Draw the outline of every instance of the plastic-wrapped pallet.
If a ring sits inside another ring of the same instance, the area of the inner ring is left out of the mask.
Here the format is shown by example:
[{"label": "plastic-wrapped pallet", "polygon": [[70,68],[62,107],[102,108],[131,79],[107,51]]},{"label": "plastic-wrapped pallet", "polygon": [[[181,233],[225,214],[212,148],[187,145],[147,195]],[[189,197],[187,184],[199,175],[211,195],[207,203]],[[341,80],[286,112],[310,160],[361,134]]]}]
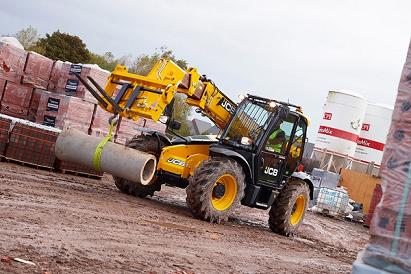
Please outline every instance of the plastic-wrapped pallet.
[{"label": "plastic-wrapped pallet", "polygon": [[1,99],[3,94],[6,83],[6,80],[5,79],[1,79],[0,77],[0,99]]},{"label": "plastic-wrapped pallet", "polygon": [[402,75],[399,86],[399,90],[393,115],[391,127],[389,133],[383,158],[381,170],[383,195],[380,202],[377,206],[371,223],[370,232],[370,241],[361,257],[361,261],[355,264],[353,269],[361,269],[361,262],[383,270],[396,273],[411,273],[411,43]]},{"label": "plastic-wrapped pallet", "polygon": [[97,101],[73,73],[76,73],[80,74],[82,78],[87,80],[87,76],[92,77],[100,86],[104,88],[106,84],[110,72],[102,69],[96,65],[91,65],[73,64],[69,62],[56,61],[53,66],[50,78],[48,89],[53,92],[70,96],[73,96],[81,98],[91,102],[96,103]]},{"label": "plastic-wrapped pallet", "polygon": [[94,107],[94,104],[91,103],[80,98],[43,91],[40,96],[36,118],[36,123],[58,128],[63,129],[64,127],[71,126],[84,132],[87,133],[89,129]]},{"label": "plastic-wrapped pallet", "polygon": [[17,83],[21,82],[21,77],[22,77],[27,55],[27,53],[24,49],[17,47],[14,43],[5,42],[0,40],[0,78]]},{"label": "plastic-wrapped pallet", "polygon": [[27,118],[28,111],[33,91],[33,87],[9,81],[7,81],[3,93],[1,104],[0,112],[11,116],[23,119]]},{"label": "plastic-wrapped pallet", "polygon": [[28,52],[27,59],[24,70],[24,74],[22,78],[22,83],[31,85],[33,87],[38,88],[47,89],[50,76],[54,61],[53,60],[39,54],[35,52]]}]

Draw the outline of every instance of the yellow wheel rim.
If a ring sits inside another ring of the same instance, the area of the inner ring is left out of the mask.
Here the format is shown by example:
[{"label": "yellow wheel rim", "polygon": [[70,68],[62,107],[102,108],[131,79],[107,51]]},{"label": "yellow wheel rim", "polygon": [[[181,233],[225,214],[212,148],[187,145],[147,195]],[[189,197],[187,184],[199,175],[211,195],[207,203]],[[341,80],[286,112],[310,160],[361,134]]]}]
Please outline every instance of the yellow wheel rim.
[{"label": "yellow wheel rim", "polygon": [[305,211],[306,203],[306,197],[302,194],[298,196],[293,206],[292,212],[291,214],[290,221],[292,225],[296,225],[301,222]]},{"label": "yellow wheel rim", "polygon": [[[212,197],[211,202],[213,206],[216,210],[223,211],[227,209],[231,206],[234,201],[236,196],[237,196],[237,183],[235,177],[229,174],[225,174],[221,176],[220,176],[214,184],[212,190]],[[224,189],[224,193],[221,195],[216,195],[215,190],[216,186],[217,187],[221,188],[223,185]]]}]

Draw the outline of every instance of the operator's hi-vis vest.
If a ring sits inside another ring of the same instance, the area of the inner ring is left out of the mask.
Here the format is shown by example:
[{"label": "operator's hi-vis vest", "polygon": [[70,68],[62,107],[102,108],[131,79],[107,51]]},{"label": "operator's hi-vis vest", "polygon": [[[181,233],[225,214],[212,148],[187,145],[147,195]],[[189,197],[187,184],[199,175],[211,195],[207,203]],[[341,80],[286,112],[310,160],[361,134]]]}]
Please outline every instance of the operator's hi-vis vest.
[{"label": "operator's hi-vis vest", "polygon": [[[283,144],[284,143],[280,143],[278,144],[269,144],[269,147],[272,148],[275,153],[281,153],[282,148]],[[280,132],[282,132],[284,131],[280,128],[279,128],[273,132],[269,137],[269,141],[271,141],[275,139]]]}]

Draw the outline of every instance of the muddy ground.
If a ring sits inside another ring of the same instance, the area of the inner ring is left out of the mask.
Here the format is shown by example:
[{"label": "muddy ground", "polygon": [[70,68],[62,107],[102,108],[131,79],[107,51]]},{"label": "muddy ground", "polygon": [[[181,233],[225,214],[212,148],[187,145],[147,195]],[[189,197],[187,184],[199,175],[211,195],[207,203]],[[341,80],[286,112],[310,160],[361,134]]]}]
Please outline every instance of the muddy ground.
[{"label": "muddy ground", "polygon": [[363,248],[368,238],[367,229],[357,224],[308,213],[298,235],[288,238],[271,233],[267,225],[267,211],[241,207],[236,216],[224,224],[213,224],[193,219],[185,203],[185,190],[166,187],[157,195],[148,199],[141,199],[125,195],[117,191],[110,177],[105,175],[102,181],[39,170],[8,163],[0,163],[0,257],[9,256],[30,260],[38,265],[34,266],[13,262],[0,262],[0,273],[189,273],[349,273],[358,251]]}]

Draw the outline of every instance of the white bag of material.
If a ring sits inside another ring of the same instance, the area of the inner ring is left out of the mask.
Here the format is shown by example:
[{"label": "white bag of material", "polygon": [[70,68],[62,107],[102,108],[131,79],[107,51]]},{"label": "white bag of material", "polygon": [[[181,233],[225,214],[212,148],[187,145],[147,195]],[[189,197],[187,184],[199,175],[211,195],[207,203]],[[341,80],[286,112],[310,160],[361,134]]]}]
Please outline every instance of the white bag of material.
[{"label": "white bag of material", "polygon": [[24,50],[24,48],[20,42],[14,37],[0,37],[0,43],[10,44],[11,45],[20,49]]}]

